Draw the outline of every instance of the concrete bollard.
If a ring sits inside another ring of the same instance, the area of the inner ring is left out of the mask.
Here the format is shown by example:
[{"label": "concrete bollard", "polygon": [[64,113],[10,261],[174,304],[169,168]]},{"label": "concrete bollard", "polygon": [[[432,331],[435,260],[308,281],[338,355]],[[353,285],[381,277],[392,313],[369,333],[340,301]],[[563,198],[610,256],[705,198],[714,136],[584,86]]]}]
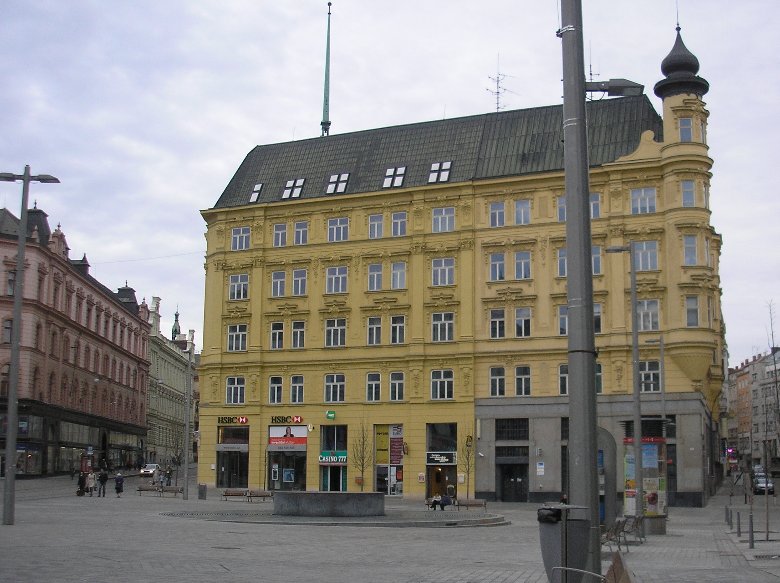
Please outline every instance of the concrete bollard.
[{"label": "concrete bollard", "polygon": [[729,521],[729,507],[727,504],[724,508],[725,514],[724,513],[726,525]]},{"label": "concrete bollard", "polygon": [[737,512],[737,536],[738,538],[741,537],[741,527],[740,516],[740,512]]},{"label": "concrete bollard", "polygon": [[749,515],[749,549],[753,549],[755,548],[754,541],[753,520],[753,516],[752,511]]},{"label": "concrete bollard", "polygon": [[733,512],[731,508],[729,508],[728,511],[728,524],[730,531],[733,527]]}]

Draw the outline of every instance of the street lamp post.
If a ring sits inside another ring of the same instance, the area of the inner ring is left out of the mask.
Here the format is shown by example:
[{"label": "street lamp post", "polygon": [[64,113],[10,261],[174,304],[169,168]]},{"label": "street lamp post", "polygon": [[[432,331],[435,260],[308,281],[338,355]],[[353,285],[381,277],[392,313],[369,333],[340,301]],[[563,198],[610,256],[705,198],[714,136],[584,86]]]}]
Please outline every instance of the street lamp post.
[{"label": "street lamp post", "polygon": [[24,259],[27,235],[27,210],[30,182],[53,183],[61,182],[55,177],[47,174],[31,175],[30,166],[26,165],[23,175],[8,173],[0,173],[0,181],[9,182],[22,182],[22,197],[18,231],[17,235],[18,246],[14,279],[14,298],[12,319],[11,354],[6,418],[5,483],[3,501],[3,525],[14,525],[15,477],[16,477],[18,418],[18,388],[20,361],[21,324],[24,283]]},{"label": "street lamp post", "polygon": [[639,369],[639,353],[638,336],[639,322],[637,304],[637,289],[635,255],[635,244],[631,242],[625,246],[610,247],[606,248],[606,253],[628,253],[630,262],[630,294],[632,335],[633,393],[634,398],[633,409],[633,441],[635,488],[635,516],[638,521],[643,515],[644,498],[643,479],[641,452],[642,434],[641,419],[641,393]]},{"label": "street lamp post", "polygon": [[187,382],[185,398],[183,454],[184,462],[184,480],[182,496],[184,500],[188,500],[189,468],[189,459],[191,447],[190,429],[191,413],[190,415],[192,390],[192,364],[194,345],[194,330],[190,330],[188,341],[188,359]]},{"label": "street lamp post", "polygon": [[658,344],[659,348],[659,388],[661,396],[661,406],[663,430],[663,436],[666,437],[666,423],[667,419],[666,410],[665,387],[665,348],[663,334],[657,339],[650,339],[645,342],[648,344]]}]

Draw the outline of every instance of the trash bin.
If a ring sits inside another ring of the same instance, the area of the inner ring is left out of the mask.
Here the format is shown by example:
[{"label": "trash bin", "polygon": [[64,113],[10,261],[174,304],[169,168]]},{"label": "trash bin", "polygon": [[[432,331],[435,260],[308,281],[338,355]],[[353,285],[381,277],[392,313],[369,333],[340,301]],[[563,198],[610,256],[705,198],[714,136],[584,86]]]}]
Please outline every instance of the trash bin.
[{"label": "trash bin", "polygon": [[206,500],[207,498],[207,486],[208,485],[199,483],[198,486],[198,499],[201,500]]},{"label": "trash bin", "polygon": [[553,569],[557,567],[584,570],[587,562],[588,552],[590,521],[587,517],[587,507],[564,505],[540,507],[537,512],[537,519],[539,523],[541,548],[543,561],[550,583],[580,583],[584,574],[564,569]]}]

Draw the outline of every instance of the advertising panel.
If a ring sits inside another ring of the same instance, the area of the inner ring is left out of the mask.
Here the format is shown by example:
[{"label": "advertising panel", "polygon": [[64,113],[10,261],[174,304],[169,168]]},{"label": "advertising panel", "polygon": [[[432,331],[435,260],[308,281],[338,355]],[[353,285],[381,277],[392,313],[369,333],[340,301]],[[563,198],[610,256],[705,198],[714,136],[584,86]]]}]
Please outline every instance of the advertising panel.
[{"label": "advertising panel", "polygon": [[285,426],[269,426],[269,430],[268,451],[306,451],[308,432],[307,426],[303,425],[289,425]]}]

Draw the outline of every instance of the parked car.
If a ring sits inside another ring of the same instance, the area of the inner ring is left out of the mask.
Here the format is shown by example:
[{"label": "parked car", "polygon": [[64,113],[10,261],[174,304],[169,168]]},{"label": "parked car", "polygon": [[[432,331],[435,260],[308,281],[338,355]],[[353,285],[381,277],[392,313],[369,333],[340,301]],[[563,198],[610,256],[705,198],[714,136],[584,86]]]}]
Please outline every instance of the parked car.
[{"label": "parked car", "polygon": [[753,490],[754,494],[763,494],[767,492],[772,495],[774,495],[774,484],[772,480],[766,477],[766,475],[762,475],[755,478],[753,485]]},{"label": "parked car", "polygon": [[146,465],[140,469],[140,476],[148,476],[150,477],[154,475],[155,470],[162,471],[162,469],[158,464],[154,463],[146,464]]}]

